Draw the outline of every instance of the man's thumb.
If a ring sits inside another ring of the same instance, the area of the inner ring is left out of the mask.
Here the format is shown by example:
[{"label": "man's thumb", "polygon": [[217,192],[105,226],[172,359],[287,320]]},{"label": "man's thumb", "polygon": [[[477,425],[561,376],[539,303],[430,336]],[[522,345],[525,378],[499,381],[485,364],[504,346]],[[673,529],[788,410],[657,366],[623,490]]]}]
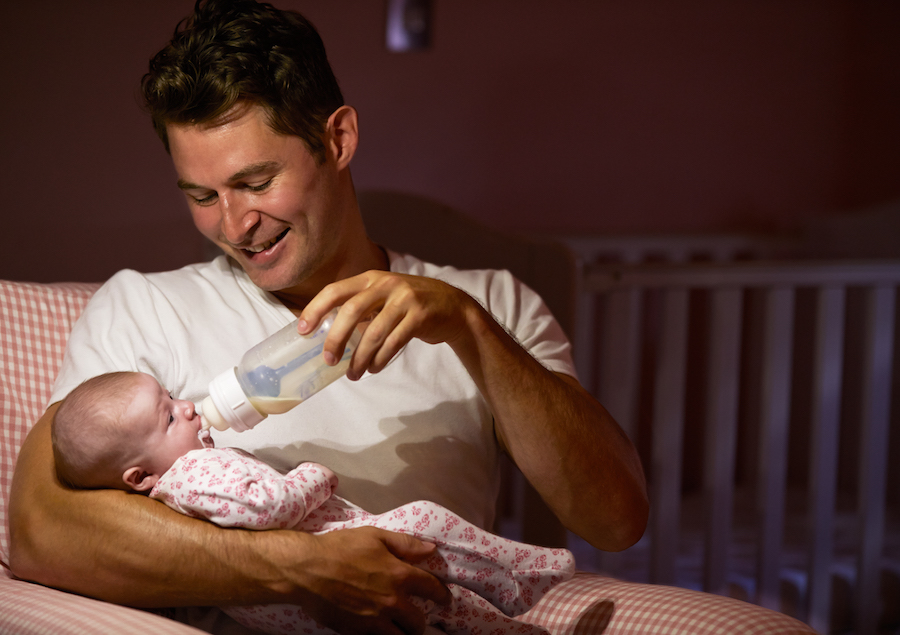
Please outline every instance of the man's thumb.
[{"label": "man's thumb", "polygon": [[393,533],[385,539],[385,545],[392,554],[399,559],[409,562],[418,562],[428,557],[435,551],[436,547],[435,543],[426,542],[406,534]]}]

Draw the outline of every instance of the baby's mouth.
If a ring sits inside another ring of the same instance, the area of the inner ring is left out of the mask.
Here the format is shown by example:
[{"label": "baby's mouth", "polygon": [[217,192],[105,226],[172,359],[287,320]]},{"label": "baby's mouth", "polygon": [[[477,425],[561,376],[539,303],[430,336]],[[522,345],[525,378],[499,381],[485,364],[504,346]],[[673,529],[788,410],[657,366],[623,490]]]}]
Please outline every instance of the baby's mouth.
[{"label": "baby's mouth", "polygon": [[251,257],[256,254],[260,253],[269,249],[282,240],[289,230],[290,228],[286,229],[274,238],[264,243],[257,245],[245,248],[242,250],[248,253]]},{"label": "baby's mouth", "polygon": [[210,431],[207,429],[201,429],[198,433],[198,437],[202,444],[204,448],[210,448],[215,447],[214,441],[212,439]]}]

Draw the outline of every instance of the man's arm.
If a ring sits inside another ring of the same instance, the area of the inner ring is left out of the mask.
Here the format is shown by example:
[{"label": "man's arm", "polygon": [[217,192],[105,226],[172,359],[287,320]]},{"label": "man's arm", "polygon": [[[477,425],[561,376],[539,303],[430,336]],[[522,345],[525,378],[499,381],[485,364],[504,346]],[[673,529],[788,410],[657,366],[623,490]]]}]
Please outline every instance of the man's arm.
[{"label": "man's arm", "polygon": [[635,449],[616,422],[599,403],[572,378],[547,370],[514,340],[470,295],[438,280],[378,271],[371,271],[327,286],[301,313],[301,332],[308,330],[332,307],[343,305],[325,347],[326,353],[336,359],[352,328],[366,321],[365,333],[353,356],[347,377],[358,378],[365,371],[378,372],[414,337],[432,344],[445,343],[452,347],[490,405],[498,438],[518,466],[565,526],[599,548],[614,551],[633,545],[645,530],[649,508],[643,471]]},{"label": "man's arm", "polygon": [[410,594],[445,602],[449,592],[432,576],[397,558],[413,562],[430,554],[434,546],[403,535],[368,528],[335,532],[319,537],[291,530],[259,532],[239,529],[223,529],[206,522],[186,517],[146,497],[117,490],[73,490],[62,485],[55,476],[49,430],[57,405],[52,406],[32,429],[20,451],[13,482],[10,507],[11,567],[16,576],[51,586],[122,604],[147,607],[285,602],[302,604],[309,615],[343,633],[382,633],[422,632],[425,616],[409,602]]},{"label": "man's arm", "polygon": [[473,335],[451,343],[491,407],[499,440],[522,472],[565,526],[598,548],[618,552],[636,543],[644,532],[649,509],[642,466],[633,445],[609,413],[572,377],[547,370],[518,345],[480,306],[471,307],[467,320]]}]

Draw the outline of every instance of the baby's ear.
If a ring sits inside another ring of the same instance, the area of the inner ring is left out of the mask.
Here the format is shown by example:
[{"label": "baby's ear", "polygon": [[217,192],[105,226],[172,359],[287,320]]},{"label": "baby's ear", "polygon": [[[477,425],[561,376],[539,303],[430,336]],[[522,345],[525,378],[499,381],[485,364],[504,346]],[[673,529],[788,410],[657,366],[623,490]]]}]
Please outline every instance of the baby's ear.
[{"label": "baby's ear", "polygon": [[144,470],[139,466],[134,466],[126,470],[123,474],[123,481],[129,488],[135,491],[142,492],[149,491],[159,479],[158,475],[152,474]]}]

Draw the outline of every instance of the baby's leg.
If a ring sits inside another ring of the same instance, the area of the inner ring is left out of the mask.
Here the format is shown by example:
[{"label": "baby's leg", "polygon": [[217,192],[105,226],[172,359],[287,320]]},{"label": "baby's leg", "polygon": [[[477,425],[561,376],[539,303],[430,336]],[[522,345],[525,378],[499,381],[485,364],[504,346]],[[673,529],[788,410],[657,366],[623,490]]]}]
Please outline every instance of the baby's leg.
[{"label": "baby's leg", "polygon": [[441,506],[427,501],[419,501],[371,518],[375,525],[385,529],[411,534],[437,544],[439,551],[421,566],[442,579],[467,587],[486,598],[508,615],[517,615],[529,609],[555,584],[571,577],[574,573],[575,562],[570,551],[563,549],[552,549],[518,543],[484,531]]},{"label": "baby's leg", "polygon": [[551,635],[542,627],[508,617],[481,596],[471,590],[452,583],[447,584],[452,596],[451,603],[446,607],[434,605],[432,601],[421,601],[421,605],[427,614],[429,624],[440,626],[445,633],[458,633],[462,634],[479,633],[494,635]]}]

